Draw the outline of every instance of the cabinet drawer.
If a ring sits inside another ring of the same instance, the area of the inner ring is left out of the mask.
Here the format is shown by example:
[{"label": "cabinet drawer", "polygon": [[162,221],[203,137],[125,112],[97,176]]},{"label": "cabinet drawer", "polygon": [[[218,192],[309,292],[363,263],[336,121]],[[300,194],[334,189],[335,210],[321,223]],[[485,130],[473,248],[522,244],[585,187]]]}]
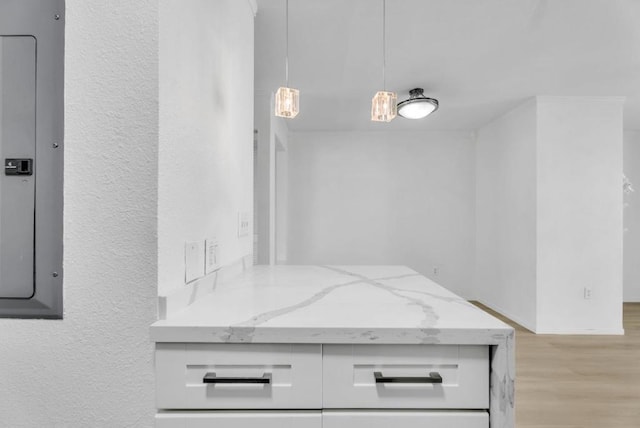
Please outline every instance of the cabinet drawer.
[{"label": "cabinet drawer", "polygon": [[394,411],[323,411],[323,428],[387,428],[391,427],[414,428],[489,428],[489,419],[487,411],[407,411],[398,410]]},{"label": "cabinet drawer", "polygon": [[489,346],[421,345],[324,345],[323,350],[323,408],[402,408],[425,409],[489,409]]},{"label": "cabinet drawer", "polygon": [[322,408],[322,354],[320,345],[212,344],[193,344],[157,343],[156,348],[156,395],[157,407],[161,409],[221,409]]},{"label": "cabinet drawer", "polygon": [[322,428],[321,411],[310,412],[253,412],[249,411],[241,412],[234,412],[218,411],[216,412],[186,412],[160,413],[156,415],[155,428],[162,428],[279,428]]}]

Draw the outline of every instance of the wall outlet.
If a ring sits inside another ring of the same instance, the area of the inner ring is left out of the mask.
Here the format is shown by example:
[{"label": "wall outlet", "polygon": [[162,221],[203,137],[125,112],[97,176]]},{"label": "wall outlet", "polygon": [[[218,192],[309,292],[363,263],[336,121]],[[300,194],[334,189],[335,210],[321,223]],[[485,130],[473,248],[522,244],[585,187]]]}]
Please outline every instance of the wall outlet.
[{"label": "wall outlet", "polygon": [[189,283],[205,275],[204,241],[199,241],[197,242],[185,242],[185,283]]},{"label": "wall outlet", "polygon": [[584,287],[584,299],[588,300],[592,298],[592,289],[589,287]]},{"label": "wall outlet", "polygon": [[218,241],[216,237],[211,237],[205,240],[205,273],[208,274],[220,268],[220,264],[219,245]]},{"label": "wall outlet", "polygon": [[248,236],[249,232],[250,218],[250,213],[246,211],[243,211],[238,213],[238,237],[241,237]]},{"label": "wall outlet", "polygon": [[440,272],[441,269],[439,265],[434,265],[432,268],[432,272],[433,276],[439,276]]}]

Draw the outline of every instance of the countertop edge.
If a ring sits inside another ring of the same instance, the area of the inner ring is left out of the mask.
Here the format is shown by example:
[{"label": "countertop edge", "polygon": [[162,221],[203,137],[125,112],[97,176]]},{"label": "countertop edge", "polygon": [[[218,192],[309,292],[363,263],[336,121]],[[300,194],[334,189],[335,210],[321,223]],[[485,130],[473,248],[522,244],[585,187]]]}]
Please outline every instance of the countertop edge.
[{"label": "countertop edge", "polygon": [[500,345],[510,336],[515,337],[515,330],[508,326],[504,328],[478,329],[463,328],[440,330],[436,329],[370,328],[325,328],[245,327],[176,326],[150,326],[150,338],[152,342],[160,343],[220,343],[239,344],[243,343],[300,344],[443,344],[470,345]]}]

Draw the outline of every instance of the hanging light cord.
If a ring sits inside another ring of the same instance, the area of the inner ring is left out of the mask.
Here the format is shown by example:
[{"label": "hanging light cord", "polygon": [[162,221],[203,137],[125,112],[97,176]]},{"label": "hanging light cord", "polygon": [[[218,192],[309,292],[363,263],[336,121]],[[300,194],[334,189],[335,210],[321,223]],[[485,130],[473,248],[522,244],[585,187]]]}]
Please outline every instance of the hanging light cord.
[{"label": "hanging light cord", "polygon": [[289,87],[289,60],[288,56],[289,50],[289,0],[286,0],[286,11],[285,15],[286,25],[286,48],[285,65],[286,87]]},{"label": "hanging light cord", "polygon": [[386,91],[386,0],[383,0],[383,55],[383,90]]}]

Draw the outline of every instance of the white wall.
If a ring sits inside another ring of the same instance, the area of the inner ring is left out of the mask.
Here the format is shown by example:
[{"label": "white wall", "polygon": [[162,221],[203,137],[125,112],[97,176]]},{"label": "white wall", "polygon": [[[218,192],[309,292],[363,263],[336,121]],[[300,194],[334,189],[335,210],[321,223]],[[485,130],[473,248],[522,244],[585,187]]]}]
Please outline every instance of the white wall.
[{"label": "white wall", "polygon": [[274,145],[273,184],[274,192],[272,204],[275,211],[275,221],[273,225],[273,235],[272,262],[276,264],[286,264],[288,260],[288,186],[289,180],[288,173],[289,163],[288,140],[288,129],[285,123],[286,119],[274,118],[274,122],[272,127],[275,140]]},{"label": "white wall", "polygon": [[269,93],[256,93],[255,100],[254,122],[257,133],[257,168],[255,172],[257,178],[254,183],[254,191],[256,196],[258,253],[257,260],[259,264],[273,264],[287,262],[287,235],[288,225],[287,212],[288,196],[287,192],[288,172],[288,128],[286,123],[287,119],[275,117],[273,94]]},{"label": "white wall", "polygon": [[[622,99],[613,97],[538,97],[482,128],[478,133],[477,162],[478,189],[477,194],[477,269],[476,288],[481,300],[528,328],[539,333],[597,333],[618,334],[622,332]],[[592,289],[592,298],[584,299],[584,287]]]},{"label": "white wall", "polygon": [[159,248],[159,294],[164,295],[182,287],[185,283],[184,248],[186,241],[204,241],[207,237],[217,236],[222,266],[231,264],[252,252],[252,231],[247,237],[238,238],[238,215],[241,210],[252,214],[253,206],[253,18],[253,10],[247,0],[160,0],[160,123],[158,238]]},{"label": "white wall", "polygon": [[624,172],[633,185],[634,192],[625,196],[624,199],[627,205],[624,209],[624,225],[625,229],[624,240],[624,301],[635,302],[640,302],[640,131],[626,132],[624,136]]},{"label": "white wall", "polygon": [[157,2],[152,0],[129,1],[67,0],[65,101],[64,316],[62,321],[30,320],[0,320],[0,425],[4,427],[151,427],[154,412],[152,346],[148,339],[148,327],[156,319],[157,245],[156,241],[158,125],[157,75],[158,71]]},{"label": "white wall", "polygon": [[255,216],[256,220],[253,226],[257,237],[257,253],[254,257],[258,264],[270,264],[271,217],[272,216],[270,203],[271,187],[271,158],[272,154],[271,139],[271,95],[267,93],[256,93],[254,108],[254,124],[256,132],[256,157],[254,186]]},{"label": "white wall", "polygon": [[[622,99],[599,97],[538,97],[537,182],[537,240],[538,312],[537,333],[564,333],[579,332],[620,333],[622,329],[622,269],[623,255],[622,190],[623,148]],[[584,299],[584,287],[592,288],[592,299]]]},{"label": "white wall", "polygon": [[536,101],[531,100],[481,128],[477,133],[476,162],[476,265],[474,287],[477,295],[482,302],[504,314],[529,329],[534,329],[536,322]]},{"label": "white wall", "polygon": [[[371,132],[310,132],[289,134],[289,223],[288,262],[292,264],[404,264],[430,277],[444,286],[465,297],[473,297],[469,285],[472,279],[474,251],[474,208],[475,192],[474,179],[475,159],[473,134],[464,132],[435,133],[431,132]],[[434,265],[440,269],[436,277],[433,272]]]}]

